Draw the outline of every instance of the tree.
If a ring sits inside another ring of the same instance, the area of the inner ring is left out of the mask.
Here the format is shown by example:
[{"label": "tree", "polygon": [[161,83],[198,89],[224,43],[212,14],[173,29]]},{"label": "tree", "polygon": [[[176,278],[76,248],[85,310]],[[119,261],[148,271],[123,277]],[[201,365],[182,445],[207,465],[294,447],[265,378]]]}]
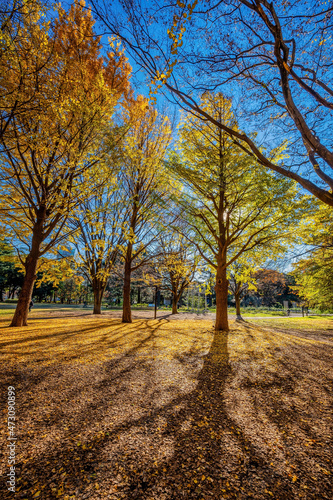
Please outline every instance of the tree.
[{"label": "tree", "polygon": [[[194,115],[186,115],[180,131],[179,153],[175,153],[170,160],[170,169],[177,178],[182,180],[185,187],[178,201],[187,224],[193,234],[188,238],[197,248],[200,255],[215,273],[216,311],[215,330],[228,330],[228,318],[227,307],[228,291],[227,268],[244,253],[263,246],[290,232],[290,226],[294,221],[299,201],[295,185],[289,181],[265,171],[248,156],[244,154],[220,128],[208,122],[204,123]],[[235,118],[231,111],[231,103],[220,94],[213,95],[206,92],[202,99],[201,105],[217,121],[237,129]]]},{"label": "tree", "polygon": [[178,303],[182,296],[184,291],[191,283],[194,279],[196,270],[198,265],[198,259],[193,254],[193,250],[184,237],[175,232],[168,235],[162,234],[160,237],[160,244],[158,250],[158,256],[156,260],[156,265],[157,275],[162,287],[172,293],[172,314],[178,314]]},{"label": "tree", "polygon": [[333,253],[332,249],[319,249],[311,253],[308,258],[300,260],[294,267],[293,273],[296,283],[293,289],[299,296],[311,306],[317,307],[321,310],[332,310],[333,298]]},{"label": "tree", "polygon": [[256,282],[257,293],[261,298],[263,305],[270,307],[276,304],[283,294],[286,288],[287,283],[286,278],[283,274],[275,270],[271,269],[260,269],[254,273],[254,277]]},{"label": "tree", "polygon": [[130,297],[132,272],[139,268],[151,258],[148,252],[149,247],[155,242],[158,231],[157,226],[158,222],[161,218],[161,213],[164,203],[167,198],[166,180],[162,162],[171,137],[171,131],[167,118],[158,115],[157,111],[148,105],[147,99],[139,96],[135,104],[127,109],[128,119],[132,125],[124,139],[123,148],[123,161],[121,175],[125,198],[128,199],[126,221],[124,228],[126,242],[123,247],[124,271],[123,302],[123,312],[122,321],[128,323],[132,322]]},{"label": "tree", "polygon": [[241,321],[242,319],[240,306],[243,295],[250,290],[256,290],[256,287],[254,283],[254,276],[253,278],[254,270],[258,265],[248,254],[244,255],[243,253],[229,268],[229,289],[233,294],[235,299],[236,315],[236,320]]},{"label": "tree", "polygon": [[294,269],[291,274],[295,278],[296,282],[291,288],[305,301],[311,305],[323,310],[332,309],[333,297],[333,276],[332,272],[333,256],[333,216],[329,209],[323,205],[319,205],[317,211],[313,215],[308,217],[303,221],[302,230],[303,240],[305,244],[302,258],[294,264]]},{"label": "tree", "polygon": [[[121,37],[134,59],[151,79],[154,93],[162,87],[169,91],[179,105],[204,121],[208,121],[223,130],[238,146],[263,166],[281,175],[294,180],[327,205],[333,207],[333,155],[330,133],[332,125],[333,97],[331,63],[331,41],[330,32],[333,9],[325,4],[303,1],[301,13],[297,2],[257,0],[214,1],[186,3],[178,0],[176,4],[166,6],[159,1],[151,3],[148,15],[146,2],[125,0],[122,4],[123,12],[119,11],[116,20],[107,2],[93,0],[94,11],[111,32]],[[218,91],[234,94],[243,104],[244,124],[243,131],[218,122],[199,102],[199,97],[203,91]],[[288,144],[289,161],[274,158],[260,147],[260,142],[253,137],[251,126],[257,127],[260,119],[260,128],[266,131],[269,138],[269,148]],[[165,34],[164,27],[166,23],[170,26]],[[149,24],[145,21],[149,14]]]},{"label": "tree", "polygon": [[16,291],[22,286],[23,282],[23,275],[15,265],[15,259],[14,250],[9,244],[6,240],[0,240],[0,301],[3,302],[3,296],[4,292],[8,287],[8,298],[13,298]]},{"label": "tree", "polygon": [[41,2],[34,0],[20,1],[22,0],[10,0],[7,2],[2,2],[0,9],[0,45],[1,49],[0,62],[0,141],[6,133],[8,127],[14,116],[22,115],[33,107],[33,102],[31,94],[25,92],[27,84],[29,85],[32,77],[37,79],[43,70],[43,63],[36,65],[33,69],[22,63],[22,58],[26,60],[34,57],[34,49],[32,45],[28,43],[25,35],[25,31],[33,31],[33,25],[39,22],[44,10]]},{"label": "tree", "polygon": [[[79,260],[77,264],[92,286],[94,297],[94,314],[101,314],[101,305],[104,292],[111,272],[121,252],[122,246],[125,242],[124,227],[126,220],[126,206],[121,185],[120,185],[116,176],[110,178],[110,172],[107,168],[106,172],[110,179],[105,179],[103,183],[98,185],[92,197],[80,202],[78,214],[72,221],[70,226],[78,230],[71,238],[76,248]],[[94,181],[90,177],[87,181],[91,187],[98,182]],[[101,170],[99,170],[99,180],[101,179]]]},{"label": "tree", "polygon": [[242,321],[240,303],[242,297],[249,292],[253,293],[258,291],[256,277],[266,266],[281,258],[290,248],[290,246],[300,240],[299,236],[292,233],[286,233],[284,227],[281,228],[281,234],[277,225],[276,230],[276,238],[273,240],[268,240],[267,244],[263,244],[246,253],[241,255],[228,269],[229,275],[229,287],[234,295],[236,310],[236,319]]},{"label": "tree", "polygon": [[[75,206],[81,175],[99,161],[93,154],[102,121],[108,119],[117,101],[120,82],[127,86],[129,68],[123,55],[117,48],[109,53],[106,59],[100,56],[100,39],[95,36],[93,29],[94,22],[89,12],[83,11],[83,3],[74,3],[67,14],[61,7],[52,29],[48,23],[39,20],[34,24],[24,25],[21,29],[25,45],[30,46],[30,51],[23,51],[17,46],[20,64],[27,68],[30,79],[25,85],[25,93],[29,96],[31,107],[25,113],[13,116],[2,139],[3,152],[2,157],[1,182],[3,187],[1,215],[12,230],[15,246],[24,245],[28,250],[24,257],[22,247],[18,251],[25,270],[25,277],[11,326],[26,326],[30,300],[40,257],[46,254],[63,240],[66,220]],[[14,72],[8,72],[8,88],[10,88]],[[36,78],[36,68],[42,68]]]},{"label": "tree", "polygon": [[73,275],[72,277],[65,279],[58,284],[57,289],[57,295],[60,300],[62,304],[65,303],[69,304],[73,303],[73,301],[77,302],[81,302],[85,291],[83,284],[83,278],[79,275]]}]

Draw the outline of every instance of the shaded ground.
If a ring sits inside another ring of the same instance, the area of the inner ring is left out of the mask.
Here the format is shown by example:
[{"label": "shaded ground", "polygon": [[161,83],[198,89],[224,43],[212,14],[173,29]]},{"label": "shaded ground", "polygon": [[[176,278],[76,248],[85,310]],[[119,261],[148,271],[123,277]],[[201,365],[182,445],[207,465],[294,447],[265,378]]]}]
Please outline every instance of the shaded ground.
[{"label": "shaded ground", "polygon": [[[142,499],[146,500],[199,499],[332,499],[332,342],[333,319],[318,320],[309,318],[259,320],[255,323],[233,324],[230,333],[214,337],[210,320],[169,321],[168,317],[156,320],[136,319],[132,325],[124,325],[107,314],[96,319],[91,316],[49,318],[46,313],[37,315],[38,310],[26,329],[2,328],[0,332],[0,362],[2,393],[1,410],[6,412],[6,396],[8,384],[16,387],[17,421],[17,498],[64,499]],[[6,491],[7,451],[2,449],[1,462],[2,482],[0,486],[3,498],[13,498],[13,494]],[[1,430],[4,443],[8,432],[3,418]],[[7,325],[9,319],[2,318],[0,324]]]}]

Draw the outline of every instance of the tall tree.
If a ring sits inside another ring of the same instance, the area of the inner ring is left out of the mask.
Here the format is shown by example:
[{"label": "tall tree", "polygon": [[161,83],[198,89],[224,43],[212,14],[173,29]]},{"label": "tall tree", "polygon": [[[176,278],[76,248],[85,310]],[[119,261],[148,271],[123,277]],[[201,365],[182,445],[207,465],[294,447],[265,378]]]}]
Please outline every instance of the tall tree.
[{"label": "tall tree", "polygon": [[126,242],[123,248],[124,270],[123,303],[123,312],[122,321],[128,323],[132,322],[130,298],[132,272],[150,260],[148,250],[156,240],[158,220],[161,220],[163,205],[168,196],[167,189],[167,181],[163,167],[163,161],[171,136],[171,132],[169,122],[166,117],[160,116],[148,103],[147,99],[139,96],[135,104],[131,105],[127,110],[128,119],[131,123],[131,127],[124,140],[123,147],[123,158],[121,175],[124,188],[125,197],[128,201],[126,225],[124,225]]},{"label": "tall tree", "polygon": [[76,248],[78,257],[77,264],[90,283],[94,294],[94,314],[101,314],[102,299],[109,277],[123,246],[125,242],[124,227],[126,220],[126,205],[123,190],[116,175],[110,178],[111,172],[107,169],[105,173],[109,178],[101,184],[101,171],[99,167],[98,180],[93,180],[90,175],[87,180],[91,189],[94,184],[96,188],[92,196],[80,201],[76,217],[72,219],[70,226],[77,230],[71,239]]},{"label": "tall tree", "polygon": [[[175,153],[170,162],[170,168],[174,175],[183,181],[185,188],[179,199],[187,224],[192,229],[192,236],[188,237],[197,248],[201,256],[215,273],[216,309],[215,330],[228,330],[228,318],[227,307],[228,289],[227,268],[244,253],[281,237],[281,233],[290,231],[289,226],[295,218],[295,210],[298,203],[296,186],[287,180],[268,173],[241,151],[221,128],[207,122],[203,125],[202,121],[193,115],[187,115],[180,130],[179,154]],[[220,94],[215,95],[207,93],[202,98],[201,106],[214,117],[216,122],[226,123],[230,127],[237,129],[235,118],[231,111],[231,103]]]},{"label": "tall tree", "polygon": [[[21,47],[17,46],[21,65],[27,68],[30,78],[24,88],[33,103],[27,112],[13,116],[2,139],[1,183],[3,188],[1,215],[11,228],[16,245],[23,245],[28,249],[26,255],[19,249],[21,262],[25,270],[25,277],[11,326],[27,325],[28,309],[40,257],[61,241],[67,217],[75,205],[81,174],[97,162],[92,150],[98,140],[100,124],[109,117],[117,100],[118,87],[114,93],[111,82],[127,81],[128,66],[122,53],[111,51],[105,60],[100,54],[100,39],[94,35],[92,14],[84,10],[82,3],[74,3],[68,12],[61,9],[52,29],[49,23],[40,20],[34,24],[24,25],[21,29],[25,45],[31,46],[29,51],[21,51]],[[14,72],[8,72],[8,83],[10,87]],[[36,68],[43,69],[36,73]]]},{"label": "tall tree", "polygon": [[[148,14],[146,2],[139,0],[123,0],[116,22],[108,2],[92,0],[95,12],[111,32],[121,36],[136,61],[152,80],[155,92],[162,88],[169,90],[180,106],[220,128],[240,147],[266,168],[294,180],[327,205],[333,207],[333,153],[331,141],[333,98],[331,62],[332,43],[330,34],[333,12],[331,5],[312,1],[294,2],[258,0],[206,1],[183,2],[179,0],[167,6],[159,0],[151,3]],[[216,121],[214,116],[201,106],[199,96],[204,90],[235,94],[243,104],[244,119],[241,130]],[[288,143],[289,160],[274,160],[261,146],[262,134],[256,139],[253,132],[260,122],[260,129],[266,131],[269,138],[268,148]],[[149,14],[149,24],[145,20]]]},{"label": "tall tree", "polygon": [[26,32],[33,31],[34,24],[40,22],[44,10],[42,2],[35,0],[11,0],[1,2],[0,11],[0,45],[1,49],[0,62],[0,139],[7,133],[8,127],[14,116],[21,115],[30,110],[34,105],[31,93],[26,93],[26,87],[30,85],[31,78],[39,78],[43,71],[43,62],[41,61],[33,67],[22,64],[22,60],[34,57],[35,49],[26,39]]}]

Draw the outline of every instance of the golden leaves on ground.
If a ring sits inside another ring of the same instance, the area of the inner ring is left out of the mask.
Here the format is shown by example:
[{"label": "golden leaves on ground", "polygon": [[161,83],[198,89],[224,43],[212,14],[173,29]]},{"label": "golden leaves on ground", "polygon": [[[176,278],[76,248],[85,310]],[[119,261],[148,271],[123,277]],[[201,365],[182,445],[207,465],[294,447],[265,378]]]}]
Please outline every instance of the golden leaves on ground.
[{"label": "golden leaves on ground", "polygon": [[98,363],[126,353],[141,356],[155,357],[160,356],[169,358],[187,352],[203,355],[208,351],[213,335],[211,330],[212,322],[208,321],[201,322],[195,321],[137,320],[130,324],[122,324],[119,320],[101,316],[97,318],[93,316],[89,317],[85,316],[57,318],[55,321],[42,319],[30,319],[28,327],[20,329],[14,328],[7,328],[2,330],[1,335],[2,352],[8,361],[33,362],[48,364],[63,362],[90,363]]},{"label": "golden leaves on ground", "polygon": [[[260,500],[270,498],[296,498],[299,492],[306,498],[330,498],[329,449],[331,409],[330,404],[331,356],[328,347],[333,319],[305,319],[304,324],[313,327],[311,331],[301,330],[303,318],[269,320],[270,327],[247,323],[232,323],[231,331],[213,334],[212,322],[189,320],[136,320],[131,324],[122,324],[107,313],[98,317],[65,311],[57,311],[57,317],[46,318],[48,311],[33,311],[28,328],[14,329],[5,327],[0,330],[0,342],[3,379],[15,377],[20,396],[20,447],[18,459],[21,473],[17,486],[32,498],[113,498],[148,498],[155,500],[178,498],[181,491],[189,498],[227,498],[239,498],[243,495]],[[328,337],[325,346],[321,337],[325,332]],[[274,321],[284,323],[284,328],[275,326]],[[300,329],[290,329],[290,324],[297,325]]]}]

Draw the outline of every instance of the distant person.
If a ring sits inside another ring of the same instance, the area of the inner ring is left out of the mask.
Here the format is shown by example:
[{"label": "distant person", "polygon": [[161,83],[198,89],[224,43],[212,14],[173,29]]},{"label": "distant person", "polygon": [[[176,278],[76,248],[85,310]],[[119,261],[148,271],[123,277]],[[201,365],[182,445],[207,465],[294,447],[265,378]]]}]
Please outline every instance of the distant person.
[{"label": "distant person", "polygon": [[32,301],[31,299],[29,306],[29,313],[30,313],[32,308],[34,305],[33,299]]}]

